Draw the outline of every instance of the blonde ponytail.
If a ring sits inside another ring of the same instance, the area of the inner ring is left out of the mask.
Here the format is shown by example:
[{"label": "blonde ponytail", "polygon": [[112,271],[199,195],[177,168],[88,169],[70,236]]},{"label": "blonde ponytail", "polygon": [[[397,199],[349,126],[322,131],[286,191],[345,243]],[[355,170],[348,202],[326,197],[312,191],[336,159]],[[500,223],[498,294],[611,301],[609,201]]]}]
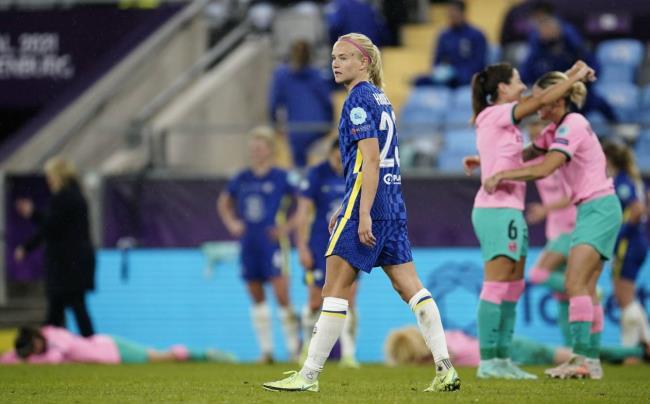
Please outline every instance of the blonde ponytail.
[{"label": "blonde ponytail", "polygon": [[368,70],[370,82],[377,87],[383,90],[385,85],[383,75],[383,68],[380,51],[377,46],[373,44],[371,40],[365,35],[357,33],[349,33],[338,38],[341,40],[352,41],[356,46],[361,48],[366,53],[360,52],[360,58],[367,56],[369,60]]},{"label": "blonde ponytail", "polygon": [[573,83],[569,96],[571,101],[579,108],[583,107],[586,100],[587,94],[587,89],[585,83],[581,81]]},{"label": "blonde ponytail", "polygon": [[[574,83],[565,95],[565,101],[567,101],[567,108],[570,102],[574,104],[581,109],[585,102],[587,94],[587,89],[584,83],[580,81]],[[566,74],[558,71],[554,71],[543,74],[535,83],[534,85],[543,89],[547,88],[562,81],[570,79]]]}]

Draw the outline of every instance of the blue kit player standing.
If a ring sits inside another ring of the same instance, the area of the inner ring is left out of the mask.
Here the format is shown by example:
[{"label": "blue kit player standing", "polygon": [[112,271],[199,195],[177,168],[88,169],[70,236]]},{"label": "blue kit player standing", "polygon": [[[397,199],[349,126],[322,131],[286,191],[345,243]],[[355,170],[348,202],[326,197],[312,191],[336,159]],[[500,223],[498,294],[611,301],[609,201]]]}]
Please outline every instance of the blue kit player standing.
[{"label": "blue kit player standing", "polygon": [[273,361],[273,345],[270,309],[265,299],[264,284],[268,282],[272,284],[280,309],[280,316],[288,350],[292,360],[297,360],[299,344],[297,319],[289,300],[287,275],[283,271],[286,261],[279,246],[286,237],[286,212],[292,198],[295,194],[295,187],[291,185],[286,171],[273,166],[274,138],[270,129],[259,128],[254,130],[249,144],[250,166],[234,177],[219,197],[217,208],[222,221],[230,233],[241,240],[241,254],[242,276],[247,285],[253,304],[251,312],[253,325],[260,345],[262,355],[260,362],[269,363]]},{"label": "blue kit player standing", "polygon": [[344,104],[339,127],[339,139],[346,183],[346,193],[342,204],[330,222],[331,237],[325,254],[327,258],[322,310],[309,345],[307,358],[300,372],[292,371],[286,379],[262,384],[265,389],[276,391],[319,391],[319,376],[333,347],[343,330],[352,288],[358,271],[370,272],[373,267],[381,266],[395,289],[414,312],[421,332],[435,360],[437,374],[426,391],[440,392],[459,390],[460,380],[450,361],[439,311],[429,291],[424,288],[415,270],[408,238],[405,207],[402,197],[397,138],[393,109],[388,99],[381,89],[384,85],[380,51],[366,36],[354,33],[341,36],[334,46],[332,53],[332,68],[336,82],[345,86],[349,94]]},{"label": "blue kit player standing", "polygon": [[623,346],[636,346],[642,343],[650,343],[650,334],[647,315],[642,304],[636,299],[636,280],[646,258],[648,246],[645,230],[647,217],[646,202],[646,191],[632,152],[626,145],[610,143],[603,147],[607,158],[608,173],[614,178],[614,186],[623,211],[623,223],[619,232],[614,251],[615,255],[612,266],[614,293],[617,302],[621,310],[621,342]]},{"label": "blue kit player standing", "polygon": [[[325,281],[326,258],[324,254],[327,248],[330,235],[328,225],[331,218],[338,210],[345,195],[345,182],[338,139],[331,144],[326,161],[311,167],[308,171],[305,179],[301,182],[296,215],[297,231],[297,245],[301,264],[305,270],[305,282],[308,287],[308,301],[302,311],[301,324],[303,331],[303,349],[301,353],[301,363],[306,359],[308,345],[319,315],[322,303],[322,291]],[[356,283],[350,295],[349,308],[341,336],[341,360],[339,364],[343,367],[358,368],[360,364],[356,360],[356,315],[354,309],[354,298],[356,294]]]}]

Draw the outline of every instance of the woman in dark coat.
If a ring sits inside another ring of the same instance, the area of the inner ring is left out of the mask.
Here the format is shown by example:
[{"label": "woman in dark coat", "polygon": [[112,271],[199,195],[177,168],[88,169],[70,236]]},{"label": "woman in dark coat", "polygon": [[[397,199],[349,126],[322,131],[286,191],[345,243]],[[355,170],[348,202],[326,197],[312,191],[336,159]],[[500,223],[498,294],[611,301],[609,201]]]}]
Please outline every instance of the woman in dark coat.
[{"label": "woman in dark coat", "polygon": [[77,175],[71,163],[56,156],[45,164],[45,172],[48,185],[52,195],[48,212],[35,211],[32,200],[23,199],[17,200],[16,207],[20,215],[35,222],[38,227],[37,233],[28,241],[16,249],[14,255],[17,261],[23,260],[26,254],[38,247],[42,243],[45,247],[45,285],[47,301],[47,312],[45,325],[64,327],[64,311],[67,306],[73,310],[81,336],[89,336],[94,334],[92,323],[86,307],[85,296],[86,292],[94,289],[95,261],[95,253],[90,234],[87,203],[82,193]]}]

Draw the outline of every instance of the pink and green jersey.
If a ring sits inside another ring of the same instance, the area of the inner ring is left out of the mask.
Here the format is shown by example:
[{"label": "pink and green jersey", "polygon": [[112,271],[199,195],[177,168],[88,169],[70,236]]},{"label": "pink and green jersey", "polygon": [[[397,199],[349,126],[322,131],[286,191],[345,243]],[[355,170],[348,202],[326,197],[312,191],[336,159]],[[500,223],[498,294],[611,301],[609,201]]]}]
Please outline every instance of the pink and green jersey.
[{"label": "pink and green jersey", "polygon": [[[31,355],[27,360],[28,363],[46,363],[50,364],[69,363],[91,363],[114,364],[120,363],[120,355],[116,344],[110,336],[102,335],[96,335],[86,338],[80,336],[72,333],[65,329],[57,327],[46,326],[41,328],[41,332],[46,340],[47,350],[43,354],[37,355]],[[14,351],[10,351],[0,357],[0,364],[8,364],[17,363],[21,361]]]},{"label": "pink and green jersey", "polygon": [[[562,170],[557,170],[549,176],[535,181],[542,204],[546,206],[557,202],[564,198],[571,199],[571,189],[563,177]],[[575,205],[571,204],[568,207],[549,211],[546,218],[545,235],[547,240],[553,240],[562,234],[571,233],[575,227],[577,212]],[[532,165],[537,164],[543,161],[544,157],[539,157],[527,163]]]},{"label": "pink and green jersey", "polygon": [[552,123],[547,126],[540,137],[536,138],[535,145],[538,149],[561,152],[566,155],[567,161],[560,171],[564,179],[571,190],[571,200],[573,204],[578,205],[582,203],[615,193],[612,179],[607,176],[606,169],[606,158],[599,141],[586,118],[577,113],[571,113],[566,115],[559,124]]},{"label": "pink and green jersey", "polygon": [[[521,168],[523,164],[523,136],[514,121],[513,113],[516,103],[508,103],[490,106],[483,110],[476,118],[477,149],[480,157],[481,165],[481,179],[482,183],[488,178],[499,172],[507,170]],[[488,194],[482,186],[475,197],[474,208],[511,208],[524,211],[526,182],[514,181],[502,181],[493,194]]]}]

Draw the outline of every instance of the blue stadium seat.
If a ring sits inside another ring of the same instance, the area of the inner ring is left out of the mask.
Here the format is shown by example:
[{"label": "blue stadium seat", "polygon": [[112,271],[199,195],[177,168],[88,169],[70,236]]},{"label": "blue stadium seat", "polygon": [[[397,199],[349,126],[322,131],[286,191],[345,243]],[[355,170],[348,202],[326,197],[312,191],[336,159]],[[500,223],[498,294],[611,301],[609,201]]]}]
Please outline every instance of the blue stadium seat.
[{"label": "blue stadium seat", "polygon": [[636,72],[643,58],[643,46],[641,42],[635,39],[615,39],[604,41],[599,44],[596,51],[597,58],[601,66],[599,77],[600,81],[604,83],[619,83],[624,82],[631,83],[635,81]]},{"label": "blue stadium seat", "polygon": [[650,108],[650,85],[645,85],[641,90],[641,99],[640,101],[641,107],[646,108]]},{"label": "blue stadium seat", "polygon": [[471,154],[476,154],[476,137],[474,129],[466,129],[464,130],[457,130],[447,131],[444,135],[444,147],[441,154],[447,152],[460,153],[464,155]]},{"label": "blue stadium seat", "polygon": [[449,89],[440,87],[414,87],[400,114],[399,127],[399,132],[401,136],[406,138],[419,136],[430,135],[441,127],[444,121],[444,114],[451,102],[451,93]]},{"label": "blue stadium seat", "polygon": [[592,111],[588,113],[587,112],[586,117],[590,124],[591,124],[592,128],[599,138],[606,137],[609,135],[609,127],[608,122],[605,116],[599,111]]},{"label": "blue stadium seat", "polygon": [[502,59],[502,50],[500,46],[498,45],[491,44],[488,46],[487,65],[492,64],[499,63]]},{"label": "blue stadium seat", "polygon": [[463,86],[459,87],[454,90],[453,95],[452,107],[455,109],[459,109],[472,110],[472,91],[471,86]]},{"label": "blue stadium seat", "polygon": [[470,121],[472,117],[472,109],[458,109],[452,109],[448,111],[444,114],[445,130],[449,131],[456,130],[460,130],[469,128],[471,124]]},{"label": "blue stadium seat", "polygon": [[637,154],[637,158],[640,154],[644,154],[650,156],[650,129],[645,129],[640,132],[635,145],[635,151]]},{"label": "blue stadium seat", "polygon": [[414,87],[407,101],[407,105],[411,105],[428,109],[435,111],[443,111],[447,109],[450,103],[451,97],[451,91],[445,87]]},{"label": "blue stadium seat", "polygon": [[596,86],[596,91],[609,102],[621,122],[625,123],[634,122],[638,122],[639,102],[639,89],[636,85],[628,83],[601,83]]},{"label": "blue stadium seat", "polygon": [[398,133],[401,138],[410,138],[426,136],[430,136],[439,130],[443,122],[443,117],[442,113],[438,111],[434,111],[424,108],[416,106],[411,106],[407,104],[403,108],[401,112],[398,127]]},{"label": "blue stadium seat", "polygon": [[650,127],[650,85],[647,85],[641,89],[640,105],[639,114],[639,121],[644,125]]},{"label": "blue stadium seat", "polygon": [[462,161],[463,157],[465,157],[468,153],[463,153],[448,151],[443,151],[438,155],[437,166],[438,170],[448,173],[459,173],[463,172]]},{"label": "blue stadium seat", "polygon": [[650,129],[646,129],[641,132],[638,138],[634,149],[638,165],[640,170],[646,172],[650,172]]}]

